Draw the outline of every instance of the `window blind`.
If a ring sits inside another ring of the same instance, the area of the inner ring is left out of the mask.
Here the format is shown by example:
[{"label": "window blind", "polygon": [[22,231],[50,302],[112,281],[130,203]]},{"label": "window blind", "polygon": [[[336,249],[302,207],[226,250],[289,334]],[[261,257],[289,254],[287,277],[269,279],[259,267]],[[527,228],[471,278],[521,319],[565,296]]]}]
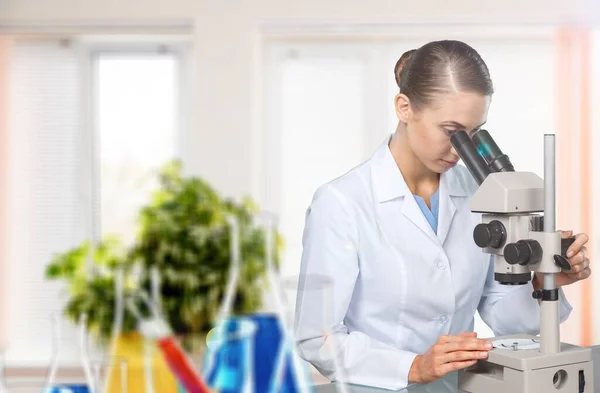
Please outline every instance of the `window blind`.
[{"label": "window blind", "polygon": [[[77,51],[73,48],[55,41],[16,41],[12,53],[10,79],[10,114],[9,135],[10,141],[8,195],[9,211],[8,264],[7,268],[8,286],[7,350],[6,359],[9,366],[48,366],[52,352],[52,337],[51,314],[62,310],[64,299],[61,295],[62,284],[47,281],[44,276],[46,266],[55,253],[63,252],[79,244],[85,237],[85,201],[82,193],[85,182],[81,175],[85,157],[81,148],[82,139],[80,90],[81,76]],[[60,362],[66,364],[77,360],[75,327],[61,318]]]}]

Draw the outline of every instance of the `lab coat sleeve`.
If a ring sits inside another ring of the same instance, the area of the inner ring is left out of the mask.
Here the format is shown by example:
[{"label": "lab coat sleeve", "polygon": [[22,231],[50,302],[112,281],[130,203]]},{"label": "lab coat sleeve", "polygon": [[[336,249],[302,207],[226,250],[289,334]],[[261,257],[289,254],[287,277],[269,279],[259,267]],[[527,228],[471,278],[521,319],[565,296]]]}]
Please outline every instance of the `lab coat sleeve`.
[{"label": "lab coat sleeve", "polygon": [[[494,262],[490,257],[490,264],[483,293],[478,308],[482,320],[491,328],[495,335],[526,334],[539,335],[540,327],[540,302],[532,297],[533,289],[531,282],[527,284],[514,286],[501,284],[494,280]],[[564,322],[570,316],[572,309],[561,287],[559,291],[560,304],[559,309],[560,324]]]},{"label": "lab coat sleeve", "polygon": [[350,331],[344,324],[344,319],[350,303],[359,270],[357,249],[359,240],[356,222],[347,198],[329,184],[318,189],[305,216],[305,227],[303,237],[303,249],[295,315],[295,338],[300,357],[312,364],[319,372],[330,380],[394,390],[399,390],[408,386],[408,373],[417,354],[395,348],[376,340],[361,331]]}]

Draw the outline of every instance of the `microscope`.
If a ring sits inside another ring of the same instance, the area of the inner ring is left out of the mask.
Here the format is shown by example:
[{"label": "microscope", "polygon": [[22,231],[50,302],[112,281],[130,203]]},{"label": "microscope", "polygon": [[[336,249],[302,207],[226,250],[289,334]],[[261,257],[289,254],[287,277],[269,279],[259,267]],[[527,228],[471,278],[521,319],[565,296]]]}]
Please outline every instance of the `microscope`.
[{"label": "microscope", "polygon": [[574,238],[563,239],[555,227],[555,136],[550,134],[544,135],[544,180],[534,173],[515,171],[507,155],[503,154],[487,130],[479,130],[470,135],[463,131],[455,133],[451,139],[451,143],[468,169],[479,185],[469,204],[470,210],[474,213],[482,214],[482,221],[474,228],[473,239],[483,252],[493,255],[495,280],[504,285],[530,285],[533,271],[543,275],[543,289],[532,291],[532,296],[540,302],[540,336],[521,334],[493,338],[494,347],[489,353],[488,358],[458,373],[459,391],[469,393],[548,393],[553,392],[578,393],[594,393],[592,352],[590,348],[561,343],[559,325],[559,292],[555,284],[556,274],[572,268],[565,256],[567,248],[573,243]]}]

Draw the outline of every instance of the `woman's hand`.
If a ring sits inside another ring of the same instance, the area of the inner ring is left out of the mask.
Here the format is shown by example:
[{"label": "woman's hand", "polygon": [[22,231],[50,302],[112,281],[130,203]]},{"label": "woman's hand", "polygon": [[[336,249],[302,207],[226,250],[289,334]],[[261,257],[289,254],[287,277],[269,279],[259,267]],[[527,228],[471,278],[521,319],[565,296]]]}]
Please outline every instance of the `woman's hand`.
[{"label": "woman's hand", "polygon": [[[562,272],[556,275],[556,284],[557,288],[562,286],[569,285],[581,280],[587,279],[591,275],[590,262],[587,256],[587,250],[585,246],[589,239],[587,235],[583,233],[581,233],[575,236],[575,240],[567,251],[567,258],[571,266],[571,270],[562,271]],[[536,272],[533,283],[534,289],[542,289],[543,277],[538,273]],[[568,238],[572,236],[572,231],[561,231],[561,238]]]},{"label": "woman's hand", "polygon": [[479,360],[487,358],[488,352],[492,347],[491,343],[487,340],[477,338],[475,333],[462,333],[458,335],[451,336],[447,335],[443,336],[424,354],[416,357],[410,369],[408,378],[410,383],[426,384],[434,381],[453,371],[469,367],[473,365]]}]

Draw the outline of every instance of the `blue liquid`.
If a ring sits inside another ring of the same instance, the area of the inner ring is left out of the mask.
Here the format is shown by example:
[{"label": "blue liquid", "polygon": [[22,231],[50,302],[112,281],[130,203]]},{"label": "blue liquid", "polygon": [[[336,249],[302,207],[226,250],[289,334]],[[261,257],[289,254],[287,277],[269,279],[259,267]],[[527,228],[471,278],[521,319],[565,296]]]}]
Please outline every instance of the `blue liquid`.
[{"label": "blue liquid", "polygon": [[49,388],[43,390],[43,393],[89,393],[90,391],[89,386],[82,384],[63,384],[61,385],[56,385]]},{"label": "blue liquid", "polygon": [[294,370],[291,349],[285,345],[284,337],[280,323],[276,315],[270,314],[255,314],[238,319],[231,319],[226,322],[225,333],[239,337],[235,330],[240,328],[240,321],[246,321],[252,323],[256,328],[255,333],[246,339],[226,340],[219,341],[219,336],[210,339],[217,348],[213,350],[209,349],[206,357],[213,356],[213,368],[203,371],[209,387],[223,392],[232,393],[242,392],[241,387],[246,381],[252,384],[250,391],[258,393],[295,393],[300,391]]},{"label": "blue liquid", "polygon": [[[255,337],[255,349],[254,356],[256,392],[279,393],[295,393],[299,391],[298,384],[294,372],[291,349],[286,347],[285,339],[281,327],[280,322],[276,316],[272,314],[256,314],[247,317],[257,324],[257,331]],[[276,375],[279,369],[280,375]]]},{"label": "blue liquid", "polygon": [[[220,327],[211,339],[204,362],[210,369],[204,372],[205,378],[209,387],[221,393],[241,393],[245,391],[248,385],[252,384],[253,372],[252,355],[254,330],[252,322],[244,319],[229,319]],[[209,360],[212,356],[212,368]],[[255,391],[251,386],[250,391]]]}]

